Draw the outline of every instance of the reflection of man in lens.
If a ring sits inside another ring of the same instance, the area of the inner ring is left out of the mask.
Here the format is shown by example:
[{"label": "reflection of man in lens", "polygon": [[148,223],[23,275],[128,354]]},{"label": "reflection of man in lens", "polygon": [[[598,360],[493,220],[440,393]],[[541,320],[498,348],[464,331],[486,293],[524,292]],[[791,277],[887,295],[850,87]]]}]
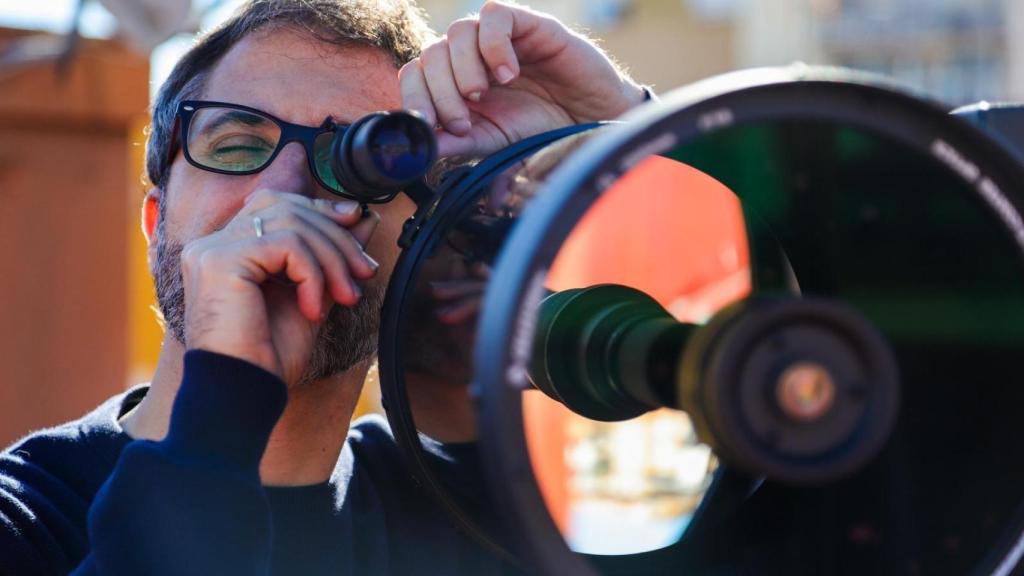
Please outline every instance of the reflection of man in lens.
[{"label": "reflection of man in lens", "polygon": [[[496,562],[458,533],[408,479],[386,426],[379,418],[348,425],[374,350],[381,293],[397,256],[396,239],[414,204],[403,194],[362,214],[360,197],[345,197],[321,166],[322,133],[377,110],[415,109],[437,126],[440,155],[484,154],[528,135],[569,123],[615,117],[644,98],[643,90],[619,72],[597,48],[550,17],[491,1],[476,16],[453,23],[444,38],[420,48],[429,35],[417,11],[403,0],[262,0],[246,4],[231,20],[199,41],[176,67],[155,100],[146,164],[154,187],[145,201],[144,226],[150,245],[150,259],[168,329],[152,384],[114,398],[81,420],[27,438],[0,456],[0,572],[15,574],[368,574],[491,573]],[[222,118],[249,118],[214,128],[187,120],[209,107]],[[309,134],[308,141],[284,141],[271,126]]]},{"label": "reflection of man in lens", "polygon": [[410,404],[416,408],[413,414],[417,430],[436,440],[447,442],[468,442],[476,439],[475,411],[469,389],[473,371],[473,355],[477,320],[492,266],[502,243],[514,222],[536,192],[536,186],[554,167],[564,152],[574,149],[586,137],[582,135],[567,138],[528,158],[515,163],[493,178],[486,188],[473,192],[480,195],[473,206],[447,231],[443,242],[438,242],[432,252],[423,258],[408,305],[405,325],[402,367]]},{"label": "reflection of man in lens", "polygon": [[488,273],[487,265],[460,254],[448,244],[440,243],[434,253],[424,260],[409,302],[404,345],[406,352],[401,360],[409,403],[416,408],[413,415],[417,429],[435,440],[446,442],[468,442],[476,439],[475,415],[469,392],[476,321]]}]

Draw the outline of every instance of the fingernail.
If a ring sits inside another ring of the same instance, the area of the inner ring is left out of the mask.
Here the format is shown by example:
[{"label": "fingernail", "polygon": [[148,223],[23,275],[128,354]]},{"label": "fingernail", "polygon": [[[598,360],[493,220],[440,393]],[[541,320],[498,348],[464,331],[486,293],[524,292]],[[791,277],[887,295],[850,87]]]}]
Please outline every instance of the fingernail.
[{"label": "fingernail", "polygon": [[349,281],[354,295],[357,299],[361,297],[361,291],[357,283],[351,278]]},{"label": "fingernail", "polygon": [[349,215],[353,214],[359,208],[359,204],[353,201],[340,201],[335,203],[334,204],[334,210],[340,214]]},{"label": "fingernail", "polygon": [[373,270],[376,271],[379,267],[379,263],[369,255],[365,253],[364,252],[364,257]]},{"label": "fingernail", "polygon": [[506,84],[514,79],[514,73],[508,66],[504,65],[500,65],[495,72],[495,76],[498,81],[502,84]]},{"label": "fingernail", "polygon": [[471,125],[470,121],[463,119],[458,119],[451,122],[448,127],[449,131],[456,134],[465,134],[471,130]]},{"label": "fingernail", "polygon": [[471,93],[466,97],[470,100],[474,102],[479,102],[481,99],[482,94],[478,91],[476,91]]}]

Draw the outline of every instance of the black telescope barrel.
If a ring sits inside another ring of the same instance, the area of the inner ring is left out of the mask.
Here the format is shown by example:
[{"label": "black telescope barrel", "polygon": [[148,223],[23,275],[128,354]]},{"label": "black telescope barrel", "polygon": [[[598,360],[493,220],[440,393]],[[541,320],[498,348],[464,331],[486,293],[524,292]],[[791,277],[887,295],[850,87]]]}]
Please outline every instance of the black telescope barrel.
[{"label": "black telescope barrel", "polygon": [[530,371],[531,382],[548,396],[562,403],[576,413],[595,420],[606,421],[627,420],[659,407],[675,407],[676,370],[685,340],[693,327],[679,322],[654,299],[640,290],[622,285],[602,284],[583,288],[564,290],[550,295],[541,303]]},{"label": "black telescope barrel", "polygon": [[585,418],[608,422],[628,420],[660,407],[685,410],[693,420],[699,436],[729,465],[786,482],[808,484],[834,480],[857,469],[875,455],[890,435],[899,405],[899,376],[888,343],[870,323],[850,307],[822,298],[781,297],[748,299],[723,310],[706,327],[679,322],[651,296],[635,288],[611,283],[554,292],[541,302],[529,370],[530,381],[544,393]]}]

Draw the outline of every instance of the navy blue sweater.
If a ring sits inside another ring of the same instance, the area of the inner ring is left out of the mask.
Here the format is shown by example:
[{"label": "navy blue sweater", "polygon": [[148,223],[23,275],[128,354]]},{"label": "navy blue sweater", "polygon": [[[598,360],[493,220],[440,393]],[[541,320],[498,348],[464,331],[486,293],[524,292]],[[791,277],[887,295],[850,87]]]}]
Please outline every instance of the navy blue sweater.
[{"label": "navy blue sweater", "polygon": [[[168,436],[161,442],[131,440],[116,421],[146,394],[142,387],[111,399],[80,420],[28,436],[0,455],[0,575],[75,575],[296,574],[496,574],[510,571],[456,530],[442,512],[412,483],[385,421],[379,417],[362,418],[353,425],[337,465],[328,483],[292,488],[262,487],[257,469],[269,435],[286,404],[286,387],[277,377],[251,364],[214,353],[195,351],[186,353],[184,379],[175,403]],[[477,471],[476,462],[464,462],[459,467],[471,476]],[[472,461],[472,450],[461,455]]]}]

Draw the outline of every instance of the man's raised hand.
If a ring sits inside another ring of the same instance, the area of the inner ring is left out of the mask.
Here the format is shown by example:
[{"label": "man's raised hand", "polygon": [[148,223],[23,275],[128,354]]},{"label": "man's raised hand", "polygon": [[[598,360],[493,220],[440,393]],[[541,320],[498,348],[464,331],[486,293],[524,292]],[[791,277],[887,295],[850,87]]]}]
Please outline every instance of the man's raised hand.
[{"label": "man's raised hand", "polygon": [[644,90],[626,75],[592,42],[569,29],[553,17],[528,8],[491,0],[484,5],[478,15],[455,21],[449,27],[445,36],[424,48],[420,57],[406,64],[399,73],[404,107],[422,113],[428,121],[441,127],[437,136],[441,157],[462,154],[480,155],[492,152],[531,135],[575,123],[613,119],[644,100]]},{"label": "man's raised hand", "polygon": [[354,306],[362,294],[356,281],[373,278],[378,264],[362,250],[380,219],[374,212],[364,218],[358,203],[349,200],[329,201],[296,194],[263,190],[253,193],[232,220],[220,230],[187,244],[182,253],[182,271],[185,287],[187,348],[199,348],[245,359],[281,377],[290,385],[298,380],[306,366],[321,323],[334,303]]}]

